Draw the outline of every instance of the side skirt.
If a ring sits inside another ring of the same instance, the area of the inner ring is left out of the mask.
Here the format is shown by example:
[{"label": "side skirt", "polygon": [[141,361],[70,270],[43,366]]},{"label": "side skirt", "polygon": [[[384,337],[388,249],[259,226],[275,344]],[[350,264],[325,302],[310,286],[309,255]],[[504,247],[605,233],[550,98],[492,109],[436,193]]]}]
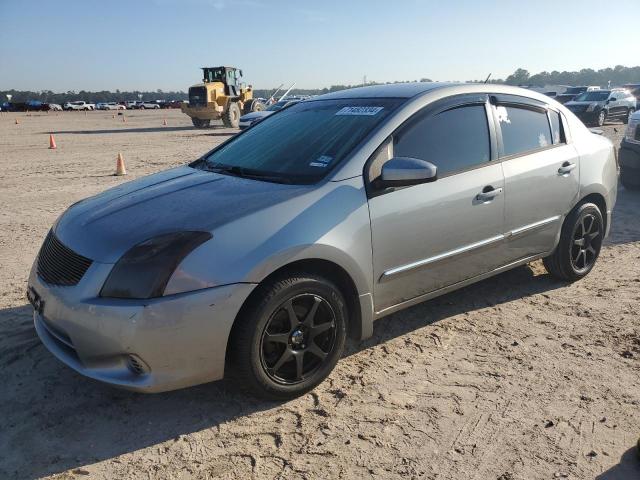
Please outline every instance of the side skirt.
[{"label": "side skirt", "polygon": [[374,320],[377,320],[385,316],[426,301],[477,282],[491,277],[517,267],[547,256],[550,252],[543,254],[538,254],[521,259],[480,275],[453,284],[439,289],[402,302],[374,313]]}]

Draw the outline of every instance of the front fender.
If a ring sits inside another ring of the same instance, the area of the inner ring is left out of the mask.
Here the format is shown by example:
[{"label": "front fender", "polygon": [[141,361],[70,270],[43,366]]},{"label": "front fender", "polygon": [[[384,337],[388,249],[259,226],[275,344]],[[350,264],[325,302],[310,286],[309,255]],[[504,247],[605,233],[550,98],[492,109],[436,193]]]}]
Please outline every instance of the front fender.
[{"label": "front fender", "polygon": [[234,283],[259,283],[276,270],[296,261],[310,259],[321,259],[340,265],[351,277],[360,295],[372,292],[372,251],[368,205],[362,177],[337,182],[328,182],[304,194],[250,214],[219,227],[213,233],[213,238],[194,251],[181,262],[167,285],[167,294]]}]

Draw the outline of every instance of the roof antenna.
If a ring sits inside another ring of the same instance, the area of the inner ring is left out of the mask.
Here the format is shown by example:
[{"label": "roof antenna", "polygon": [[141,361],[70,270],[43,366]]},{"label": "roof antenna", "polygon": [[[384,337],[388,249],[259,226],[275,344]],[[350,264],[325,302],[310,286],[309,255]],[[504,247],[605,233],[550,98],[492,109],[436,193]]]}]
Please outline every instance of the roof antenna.
[{"label": "roof antenna", "polygon": [[492,74],[493,73],[489,73],[489,74],[486,79],[485,78],[484,84],[487,84]]}]

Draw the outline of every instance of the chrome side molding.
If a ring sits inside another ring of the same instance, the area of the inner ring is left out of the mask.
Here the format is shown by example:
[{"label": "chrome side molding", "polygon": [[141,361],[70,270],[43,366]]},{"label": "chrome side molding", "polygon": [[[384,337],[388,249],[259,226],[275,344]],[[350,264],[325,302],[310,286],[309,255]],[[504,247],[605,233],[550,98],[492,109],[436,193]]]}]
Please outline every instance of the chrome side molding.
[{"label": "chrome side molding", "polygon": [[451,258],[455,256],[469,252],[476,249],[491,245],[510,238],[526,234],[554,223],[561,219],[561,215],[557,215],[518,228],[505,233],[488,238],[481,241],[470,244],[430,257],[390,269],[384,272],[378,281],[381,283],[394,276],[416,269],[424,267],[430,264]]}]

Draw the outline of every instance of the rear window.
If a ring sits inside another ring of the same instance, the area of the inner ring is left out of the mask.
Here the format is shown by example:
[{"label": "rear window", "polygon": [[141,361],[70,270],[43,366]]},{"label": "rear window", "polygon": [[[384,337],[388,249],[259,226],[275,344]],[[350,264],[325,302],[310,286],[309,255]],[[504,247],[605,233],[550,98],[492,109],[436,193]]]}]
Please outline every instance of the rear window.
[{"label": "rear window", "polygon": [[562,121],[560,113],[550,110],[549,112],[549,116],[551,123],[551,127],[553,143],[554,145],[557,144],[565,143],[563,130],[562,125]]},{"label": "rear window", "polygon": [[503,148],[502,155],[505,156],[515,155],[544,148],[553,144],[551,131],[548,118],[546,112],[523,107],[505,106],[500,105],[496,107],[500,127],[502,132]]}]

